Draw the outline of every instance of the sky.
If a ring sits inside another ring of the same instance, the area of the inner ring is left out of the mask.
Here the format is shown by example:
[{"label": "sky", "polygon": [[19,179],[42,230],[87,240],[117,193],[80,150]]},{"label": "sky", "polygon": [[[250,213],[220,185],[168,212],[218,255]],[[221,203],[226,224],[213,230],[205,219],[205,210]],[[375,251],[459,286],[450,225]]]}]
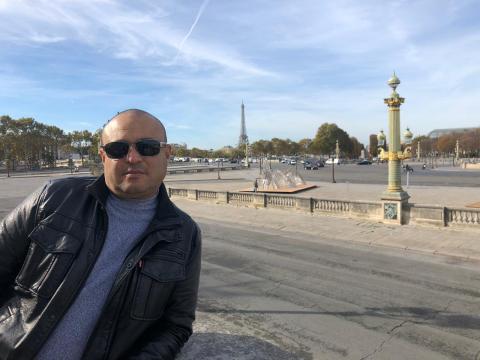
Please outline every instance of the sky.
[{"label": "sky", "polygon": [[247,134],[251,143],[259,139],[286,138],[297,141],[303,138],[313,138],[319,126],[325,122],[334,123],[367,145],[369,135],[388,128],[387,107],[382,101],[392,93],[386,82],[394,71],[401,81],[397,91],[406,100],[401,109],[401,129],[409,127],[415,135],[424,135],[436,128],[479,126],[478,105],[480,101],[480,1],[446,0],[391,1],[355,0],[135,0],[0,0],[0,113],[14,118],[31,117],[42,123],[55,125],[67,131],[84,130],[95,131],[117,112],[130,108],[139,108],[152,113],[165,123],[170,143],[186,143],[189,148],[217,149],[227,145],[236,145],[240,134],[241,102],[245,104]]}]

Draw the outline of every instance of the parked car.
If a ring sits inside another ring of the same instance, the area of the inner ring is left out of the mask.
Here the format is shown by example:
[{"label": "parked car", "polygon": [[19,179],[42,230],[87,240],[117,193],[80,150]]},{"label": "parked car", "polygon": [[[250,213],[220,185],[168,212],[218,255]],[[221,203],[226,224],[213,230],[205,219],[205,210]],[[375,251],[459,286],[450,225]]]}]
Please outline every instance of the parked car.
[{"label": "parked car", "polygon": [[373,163],[367,159],[363,159],[365,160],[358,161],[357,164],[358,165],[370,165]]},{"label": "parked car", "polygon": [[298,162],[294,159],[291,159],[289,162],[290,165],[296,165],[297,163]]},{"label": "parked car", "polygon": [[321,167],[324,167],[324,163],[322,161],[318,160],[306,160],[304,164],[304,169],[307,170],[317,170]]}]

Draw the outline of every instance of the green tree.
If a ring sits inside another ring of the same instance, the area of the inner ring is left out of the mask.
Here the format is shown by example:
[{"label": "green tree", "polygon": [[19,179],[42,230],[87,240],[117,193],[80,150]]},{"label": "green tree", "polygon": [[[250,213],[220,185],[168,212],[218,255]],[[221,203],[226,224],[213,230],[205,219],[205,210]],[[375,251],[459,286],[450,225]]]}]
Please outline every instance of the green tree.
[{"label": "green tree", "polygon": [[336,148],[336,140],[340,141],[339,142],[339,146],[342,152],[346,154],[352,154],[353,145],[347,132],[340,128],[335,124],[323,123],[318,129],[315,137],[312,142],[311,147],[314,151],[320,154],[324,154],[328,155],[334,153]]},{"label": "green tree", "polygon": [[359,158],[361,154],[361,152],[364,148],[364,145],[358,141],[359,140],[355,137],[350,137],[350,140],[352,144],[352,150],[350,154],[348,155],[352,158]]},{"label": "green tree", "polygon": [[74,131],[69,134],[70,139],[70,143],[75,152],[79,154],[81,161],[82,166],[84,166],[84,157],[88,154],[89,150],[92,145],[93,141],[93,136],[91,132],[87,130],[81,131]]},{"label": "green tree", "polygon": [[312,143],[312,139],[307,138],[303,138],[305,139],[301,139],[298,143],[299,147],[299,153],[302,154],[307,154],[311,151],[310,148],[310,147]]}]

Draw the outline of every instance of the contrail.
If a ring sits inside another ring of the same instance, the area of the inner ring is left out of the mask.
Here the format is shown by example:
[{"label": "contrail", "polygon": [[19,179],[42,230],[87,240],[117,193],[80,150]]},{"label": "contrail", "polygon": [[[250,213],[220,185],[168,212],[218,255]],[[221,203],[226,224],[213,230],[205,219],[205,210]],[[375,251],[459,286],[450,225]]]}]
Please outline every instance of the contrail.
[{"label": "contrail", "polygon": [[175,62],[179,55],[185,43],[188,39],[192,33],[200,18],[205,8],[208,4],[210,0],[204,0],[201,6],[193,23],[190,29],[179,45],[177,54],[174,60]]}]

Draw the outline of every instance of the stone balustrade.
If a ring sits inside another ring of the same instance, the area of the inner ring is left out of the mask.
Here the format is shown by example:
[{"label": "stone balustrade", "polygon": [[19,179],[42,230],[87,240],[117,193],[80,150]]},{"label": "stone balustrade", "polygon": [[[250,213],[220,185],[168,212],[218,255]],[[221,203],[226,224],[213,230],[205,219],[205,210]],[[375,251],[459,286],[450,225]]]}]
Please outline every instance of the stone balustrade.
[{"label": "stone balustrade", "polygon": [[[203,190],[168,188],[169,197],[183,197],[194,200],[210,201],[221,204],[229,204],[239,206],[270,208],[293,210],[322,215],[344,216],[354,218],[365,218],[381,222],[383,218],[382,201],[350,201],[330,199],[319,199],[285,195],[260,193],[226,192],[209,191]],[[480,209],[462,208],[451,208],[439,206],[407,203],[402,210],[404,214],[404,224],[415,224],[441,226],[471,226],[480,228]]]}]

